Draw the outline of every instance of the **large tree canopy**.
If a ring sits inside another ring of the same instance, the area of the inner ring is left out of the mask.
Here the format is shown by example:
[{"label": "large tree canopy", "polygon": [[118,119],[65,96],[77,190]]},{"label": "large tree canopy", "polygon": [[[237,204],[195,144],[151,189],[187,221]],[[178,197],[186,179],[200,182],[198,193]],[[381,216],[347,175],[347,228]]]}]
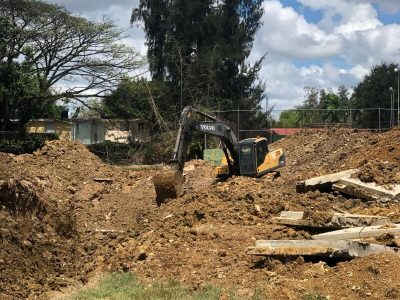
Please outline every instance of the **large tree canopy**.
[{"label": "large tree canopy", "polygon": [[258,109],[265,90],[263,83],[258,80],[258,74],[261,67],[262,58],[252,66],[247,61],[253,44],[254,36],[261,23],[261,17],[263,13],[262,0],[174,0],[170,1],[162,0],[141,0],[138,8],[134,8],[131,19],[132,23],[143,22],[147,38],[149,66],[154,79],[165,81],[172,87],[174,103],[177,107],[177,111],[183,106],[188,104],[217,109]]},{"label": "large tree canopy", "polygon": [[[0,117],[3,129],[7,129],[12,112],[18,110],[23,123],[31,117],[34,110],[40,113],[58,100],[75,99],[84,103],[86,99],[97,97],[104,97],[117,86],[120,80],[138,69],[143,65],[143,61],[135,51],[122,43],[124,35],[111,21],[94,22],[72,15],[62,7],[37,0],[0,0],[0,32],[1,36],[0,45]],[[24,100],[18,97],[12,97],[16,90],[9,82],[19,82],[20,78],[26,81],[29,76],[31,84],[35,86],[36,94]],[[25,107],[36,108],[27,110]]]},{"label": "large tree canopy", "polygon": [[[352,108],[359,109],[366,109],[375,108],[371,110],[356,111],[355,116],[357,124],[363,127],[370,128],[378,128],[379,124],[379,114],[381,121],[381,128],[388,128],[390,125],[390,121],[391,95],[392,91],[389,89],[392,88],[396,100],[397,98],[397,84],[398,74],[394,71],[398,66],[394,64],[389,64],[383,63],[372,68],[369,74],[364,77],[363,81],[358,84],[354,89],[354,92],[352,96]],[[397,122],[397,116],[394,116],[396,120]],[[381,107],[381,111],[377,110]]]}]

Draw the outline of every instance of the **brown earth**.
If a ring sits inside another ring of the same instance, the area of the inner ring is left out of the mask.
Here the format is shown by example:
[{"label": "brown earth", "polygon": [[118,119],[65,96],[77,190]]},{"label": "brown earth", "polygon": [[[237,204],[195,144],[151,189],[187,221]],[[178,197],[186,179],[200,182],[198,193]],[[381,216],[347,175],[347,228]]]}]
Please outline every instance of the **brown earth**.
[{"label": "brown earth", "polygon": [[86,283],[95,273],[106,271],[133,271],[145,280],[175,278],[195,288],[205,285],[212,284],[235,290],[242,296],[251,296],[257,288],[269,299],[298,299],[309,293],[327,295],[332,299],[395,299],[400,297],[400,273],[396,270],[400,257],[388,254],[375,255],[337,264],[331,261],[322,262],[305,260],[301,257],[281,260],[247,256],[244,249],[254,245],[255,239],[310,239],[309,232],[271,224],[269,220],[283,210],[303,210],[306,217],[318,223],[324,223],[336,212],[341,211],[389,216],[394,221],[400,221],[400,205],[394,202],[368,203],[358,199],[347,198],[336,192],[330,193],[310,192],[302,195],[295,192],[295,182],[311,177],[356,167],[361,168],[358,177],[362,180],[387,185],[398,183],[400,129],[381,134],[334,129],[324,132],[302,132],[273,144],[270,148],[283,148],[287,157],[287,166],[280,170],[280,176],[267,175],[261,178],[234,177],[220,183],[214,179],[211,166],[201,161],[188,162],[185,169],[186,184],[183,196],[161,205],[156,204],[152,177],[163,170],[133,170],[105,165],[80,144],[54,141],[32,155],[16,156],[0,153],[0,182],[4,188],[0,190],[0,241],[0,297],[13,296],[19,298],[50,298],[51,292],[67,287]]}]

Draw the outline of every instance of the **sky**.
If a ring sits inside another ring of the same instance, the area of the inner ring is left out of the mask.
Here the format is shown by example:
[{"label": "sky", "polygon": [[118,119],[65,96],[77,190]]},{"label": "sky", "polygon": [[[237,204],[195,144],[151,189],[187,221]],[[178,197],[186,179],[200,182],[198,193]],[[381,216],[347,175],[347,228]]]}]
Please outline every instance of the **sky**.
[{"label": "sky", "polygon": [[[400,60],[400,0],[264,0],[263,24],[256,35],[250,61],[254,61],[261,57],[264,53],[268,52],[260,74],[261,78],[266,81],[266,86],[269,106],[273,105],[276,112],[301,104],[304,99],[304,87],[314,87],[334,90],[343,85],[350,89],[357,85],[369,71],[372,66],[385,62],[399,64]],[[86,17],[92,20],[101,20],[105,15],[115,21],[117,25],[128,30],[126,42],[144,55],[146,54],[145,38],[143,28],[130,26],[130,15],[133,8],[138,6],[139,0],[46,0],[64,7],[74,14]]]}]

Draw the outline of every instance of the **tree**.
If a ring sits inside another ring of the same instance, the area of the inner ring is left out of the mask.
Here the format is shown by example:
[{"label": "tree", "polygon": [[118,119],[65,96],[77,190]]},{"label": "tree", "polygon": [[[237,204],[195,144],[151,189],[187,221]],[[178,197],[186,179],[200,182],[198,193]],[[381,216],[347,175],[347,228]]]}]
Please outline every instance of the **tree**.
[{"label": "tree", "polygon": [[169,119],[174,115],[174,110],[167,104],[171,101],[166,97],[169,97],[169,91],[167,86],[161,82],[155,81],[147,81],[146,79],[134,80],[126,77],[118,86],[116,90],[105,98],[103,102],[104,106],[103,109],[104,113],[113,118],[117,117],[129,119],[130,118],[143,118],[154,124],[155,122],[154,118],[155,116],[150,105],[149,98],[150,96],[154,98],[161,114],[164,118]]},{"label": "tree", "polygon": [[150,69],[153,79],[165,81],[171,88],[173,104],[179,112],[181,107],[189,104],[216,109],[260,109],[260,100],[264,97],[265,85],[257,79],[263,57],[253,65],[248,64],[247,59],[251,51],[255,33],[260,26],[263,12],[261,0],[175,0],[169,1],[141,0],[138,8],[133,9],[131,23],[143,22],[147,40]]},{"label": "tree", "polygon": [[301,112],[296,109],[292,109],[294,110],[288,110],[282,111],[279,117],[278,127],[289,128],[298,127],[301,119]]},{"label": "tree", "polygon": [[[354,111],[354,117],[357,125],[366,128],[378,128],[379,124],[379,112],[378,108],[386,109],[390,109],[391,105],[391,95],[390,86],[396,91],[397,83],[397,74],[394,70],[398,65],[384,63],[383,64],[377,65],[372,68],[369,74],[364,77],[363,81],[358,84],[354,89],[354,92],[351,98],[352,108],[359,109],[363,109],[376,108],[373,110]],[[390,110],[382,110],[381,114],[382,126],[389,126],[390,114]]]},{"label": "tree", "polygon": [[348,90],[344,86],[340,86],[337,93],[334,93],[331,89],[326,92],[320,93],[319,108],[324,109],[322,113],[322,118],[325,123],[343,123],[347,122],[349,115],[349,110],[350,106],[348,94],[349,94]]},{"label": "tree", "polygon": [[[121,42],[125,35],[110,21],[94,22],[72,15],[62,7],[37,0],[0,0],[0,21],[7,25],[6,30],[1,30],[2,40],[0,48],[2,69],[2,95],[1,116],[3,129],[7,129],[12,110],[19,110],[22,124],[26,122],[32,115],[30,110],[25,109],[25,105],[40,112],[53,105],[59,100],[67,100],[74,99],[83,103],[88,99],[95,97],[103,98],[118,85],[119,81],[125,76],[139,70],[143,62],[138,53]],[[11,69],[17,64],[21,64],[21,69],[26,73],[21,77],[30,77],[36,84],[37,94],[29,99],[28,103],[19,104],[11,98],[9,82],[4,75],[9,76]]]},{"label": "tree", "polygon": [[302,124],[300,125],[322,123],[323,121],[320,112],[316,111],[316,109],[320,108],[320,100],[319,96],[321,91],[317,88],[313,87],[305,87],[304,89],[305,93],[305,97],[302,105],[298,107],[298,108],[302,110],[300,119]]}]

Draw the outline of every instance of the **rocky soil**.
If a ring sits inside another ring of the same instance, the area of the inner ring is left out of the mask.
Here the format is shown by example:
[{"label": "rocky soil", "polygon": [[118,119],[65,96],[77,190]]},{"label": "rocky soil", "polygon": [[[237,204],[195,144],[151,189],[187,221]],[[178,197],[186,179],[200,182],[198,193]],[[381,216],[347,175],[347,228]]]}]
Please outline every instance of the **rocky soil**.
[{"label": "rocky soil", "polygon": [[186,183],[184,196],[157,207],[152,177],[163,169],[134,169],[113,167],[103,163],[80,144],[52,141],[34,154],[15,156],[0,152],[0,241],[0,298],[48,298],[67,287],[85,284],[96,273],[108,271],[132,271],[144,280],[175,278],[196,289],[200,286],[212,284],[235,290],[244,297],[252,296],[257,289],[269,299],[299,299],[309,294],[330,296],[330,299],[395,299],[400,297],[400,274],[397,270],[400,257],[390,254],[374,255],[346,262],[307,260],[301,257],[293,259],[272,259],[245,255],[246,248],[254,245],[255,239],[308,239],[312,233],[270,223],[270,218],[276,216],[283,210],[303,210],[308,219],[324,224],[336,211],[388,216],[395,222],[400,221],[400,205],[395,202],[368,202],[343,196],[337,192],[329,193],[311,192],[298,195],[295,190],[296,182],[311,177],[356,167],[361,170],[355,176],[366,182],[373,181],[386,186],[399,183],[400,130],[396,129],[383,134],[334,129],[324,132],[302,132],[273,144],[270,148],[284,148],[288,165],[280,170],[280,176],[269,174],[261,178],[233,177],[222,183],[214,179],[211,166],[202,161],[190,161],[185,168]]}]

